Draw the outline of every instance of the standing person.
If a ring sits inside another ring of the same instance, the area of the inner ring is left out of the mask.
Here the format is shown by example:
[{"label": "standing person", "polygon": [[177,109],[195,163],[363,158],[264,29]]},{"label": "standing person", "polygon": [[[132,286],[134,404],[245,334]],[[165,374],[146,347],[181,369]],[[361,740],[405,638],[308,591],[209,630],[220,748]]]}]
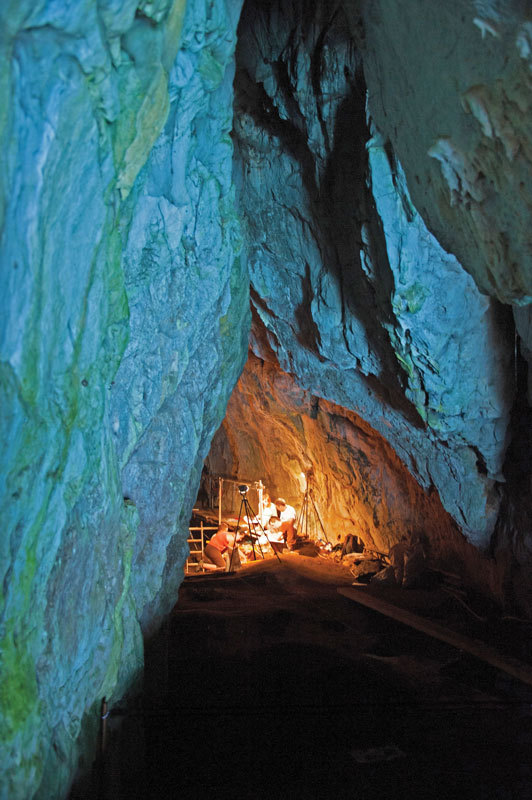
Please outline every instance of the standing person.
[{"label": "standing person", "polygon": [[285,499],[280,497],[275,502],[277,514],[281,522],[280,530],[283,534],[284,540],[289,551],[295,550],[295,547],[297,538],[295,529],[296,513],[294,508],[286,503]]},{"label": "standing person", "polygon": [[228,524],[222,522],[217,531],[211,538],[205,547],[204,552],[204,557],[207,562],[229,571],[230,565],[237,570],[241,567],[241,563],[238,548],[235,543],[240,537],[235,537],[235,534],[229,532]]}]

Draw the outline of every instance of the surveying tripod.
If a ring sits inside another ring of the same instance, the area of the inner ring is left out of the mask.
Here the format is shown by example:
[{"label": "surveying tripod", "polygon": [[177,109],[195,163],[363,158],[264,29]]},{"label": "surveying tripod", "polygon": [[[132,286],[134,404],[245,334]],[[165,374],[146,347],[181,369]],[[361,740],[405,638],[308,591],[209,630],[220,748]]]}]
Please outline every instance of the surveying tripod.
[{"label": "surveying tripod", "polygon": [[[265,530],[252,509],[247,498],[247,493],[249,490],[249,486],[243,484],[238,487],[238,490],[241,495],[241,501],[235,534],[235,540],[230,559],[228,572],[231,572],[234,551],[237,545],[237,537],[241,520],[246,515],[248,522],[249,533],[251,540],[254,559],[256,561],[255,542],[256,538],[262,559],[264,559],[264,555],[260,541],[260,533],[257,533],[257,528],[265,535],[267,540],[270,541],[268,534]],[[278,561],[280,562],[279,556],[275,549],[276,548],[272,548]]]},{"label": "surveying tripod", "polygon": [[[314,499],[312,483],[313,479],[313,469],[306,474],[306,486],[300,513],[297,522],[297,528],[302,535],[307,538],[312,538],[311,533],[313,527],[314,533],[314,538],[318,538],[317,529],[318,522],[326,542],[330,543],[323,524]],[[314,519],[310,516],[312,512]]]}]

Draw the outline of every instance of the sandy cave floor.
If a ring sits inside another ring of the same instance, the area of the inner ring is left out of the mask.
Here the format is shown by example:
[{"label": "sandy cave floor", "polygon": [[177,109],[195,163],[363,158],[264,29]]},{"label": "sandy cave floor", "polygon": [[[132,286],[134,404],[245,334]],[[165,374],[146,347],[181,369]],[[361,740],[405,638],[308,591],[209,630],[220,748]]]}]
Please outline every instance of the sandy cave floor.
[{"label": "sandy cave floor", "polygon": [[[299,553],[247,564],[239,573],[191,577],[184,581],[168,625],[166,642],[147,655],[146,701],[156,722],[146,728],[149,798],[357,798],[532,798],[532,689],[472,657],[340,596],[336,588],[354,582],[348,570],[330,560],[306,557]],[[385,590],[386,598],[469,633],[480,624],[439,592],[413,592]]]}]

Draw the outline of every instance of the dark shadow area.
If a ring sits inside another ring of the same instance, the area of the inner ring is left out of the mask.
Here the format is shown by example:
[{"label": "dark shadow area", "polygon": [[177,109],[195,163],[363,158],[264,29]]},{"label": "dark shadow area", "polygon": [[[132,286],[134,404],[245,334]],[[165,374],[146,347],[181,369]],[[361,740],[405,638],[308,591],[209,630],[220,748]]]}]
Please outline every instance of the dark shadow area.
[{"label": "dark shadow area", "polygon": [[310,347],[317,355],[320,360],[324,360],[320,354],[321,338],[319,330],[312,316],[309,311],[313,295],[310,271],[310,267],[307,262],[305,265],[305,276],[302,281],[303,299],[302,303],[294,309],[294,317],[298,326],[296,337],[303,346],[310,345]]},{"label": "dark shadow area", "polygon": [[510,602],[528,616],[532,615],[532,588],[529,577],[532,566],[532,556],[530,550],[530,538],[532,514],[532,409],[528,401],[527,385],[529,365],[520,352],[520,339],[516,337],[514,358],[515,399],[511,417],[510,430],[510,441],[505,459],[504,470],[506,481],[497,524],[492,541],[492,551],[497,558],[506,560],[508,564],[508,584],[507,589]]},{"label": "dark shadow area", "polygon": [[[371,376],[371,389],[384,402],[399,410],[413,426],[422,428],[424,424],[415,407],[404,395],[404,383],[394,350],[384,334],[381,326],[393,323],[394,317],[390,303],[393,281],[388,262],[383,232],[371,193],[366,145],[370,137],[366,119],[366,87],[359,59],[353,54],[353,74],[346,75],[349,88],[336,110],[332,137],[328,134],[324,119],[324,98],[331,89],[325,82],[333,77],[328,75],[324,51],[326,43],[345,42],[350,36],[346,19],[335,4],[324,4],[319,11],[302,0],[287,19],[283,42],[275,42],[275,23],[271,23],[270,16],[286,13],[278,3],[258,3],[254,0],[247,0],[243,9],[236,52],[237,71],[235,78],[235,142],[245,175],[247,162],[253,163],[256,155],[246,140],[246,128],[240,129],[239,118],[245,116],[272,142],[272,153],[279,149],[299,164],[304,193],[300,201],[308,206],[321,254],[323,269],[332,276],[340,291],[343,330],[346,349],[350,351],[347,329],[351,317],[361,323],[382,372],[380,377]],[[294,91],[295,60],[307,37],[312,56],[310,81],[315,97],[317,118],[328,150],[323,164],[309,145],[311,120],[305,119]],[[303,284],[304,303],[293,312],[297,327],[294,334],[299,343],[320,357],[320,335],[310,313],[310,304],[316,292],[307,264]],[[271,48],[278,56],[261,60],[270,67],[276,89],[288,114],[281,114],[269,90],[250,73],[250,47],[261,47],[255,31],[270,30]],[[365,251],[371,260],[375,278],[370,282],[361,263],[360,251]]]},{"label": "dark shadow area", "polygon": [[149,788],[147,784],[145,736],[145,707],[143,697],[139,687],[139,693],[125,698],[119,703],[108,707],[103,716],[100,702],[94,709],[90,720],[85,719],[83,725],[85,744],[85,756],[92,754],[90,763],[79,764],[78,773],[68,795],[68,800],[131,800],[145,800],[149,795]]},{"label": "dark shadow area", "polygon": [[[531,690],[478,660],[338,595],[337,585],[350,585],[350,575],[298,555],[256,564],[239,573],[191,577],[182,584],[178,603],[157,635],[147,641],[144,692],[135,702],[111,710],[106,751],[98,763],[93,785],[80,785],[71,800],[159,800],[163,798],[280,798],[361,798],[408,797],[415,800],[459,798],[524,800],[530,797],[532,728]],[[398,591],[408,606],[423,604],[447,614],[428,594]]]},{"label": "dark shadow area", "polygon": [[350,604],[336,594],[334,586],[312,583],[286,571],[279,575],[258,571],[244,577],[187,582],[181,589],[180,602],[169,620],[165,694],[150,683],[155,670],[158,684],[162,666],[153,661],[148,672],[146,690],[153,717],[146,732],[149,799],[165,797],[202,798],[355,798],[409,797],[426,800],[428,784],[432,797],[527,798],[532,772],[528,753],[532,738],[532,720],[523,697],[515,688],[501,700],[504,682],[495,671],[413,631],[395,626],[388,620]]}]

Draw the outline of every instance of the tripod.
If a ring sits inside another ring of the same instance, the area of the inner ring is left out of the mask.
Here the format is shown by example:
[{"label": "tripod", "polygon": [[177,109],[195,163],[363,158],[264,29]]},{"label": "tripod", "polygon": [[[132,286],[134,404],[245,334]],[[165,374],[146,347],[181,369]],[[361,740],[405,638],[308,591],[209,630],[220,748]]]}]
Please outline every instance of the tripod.
[{"label": "tripod", "polygon": [[[260,541],[260,533],[257,533],[257,527],[265,536],[269,543],[270,541],[268,534],[256,517],[254,512],[250,505],[246,495],[250,487],[243,485],[238,487],[241,495],[241,501],[235,534],[235,540],[230,559],[228,572],[231,572],[234,551],[236,547],[237,537],[241,519],[246,515],[248,520],[249,533],[251,540],[254,560],[256,560],[255,544],[254,539],[257,539],[258,544],[262,559],[264,559],[264,555]],[[274,548],[272,548],[279,563],[280,559]]]},{"label": "tripod", "polygon": [[[306,477],[306,487],[300,512],[297,523],[298,530],[307,538],[312,538],[311,534],[312,528],[314,532],[314,538],[318,538],[317,527],[318,522],[326,541],[330,543],[313,497],[312,480],[312,472],[309,472]],[[313,517],[311,515],[312,511]]]}]

